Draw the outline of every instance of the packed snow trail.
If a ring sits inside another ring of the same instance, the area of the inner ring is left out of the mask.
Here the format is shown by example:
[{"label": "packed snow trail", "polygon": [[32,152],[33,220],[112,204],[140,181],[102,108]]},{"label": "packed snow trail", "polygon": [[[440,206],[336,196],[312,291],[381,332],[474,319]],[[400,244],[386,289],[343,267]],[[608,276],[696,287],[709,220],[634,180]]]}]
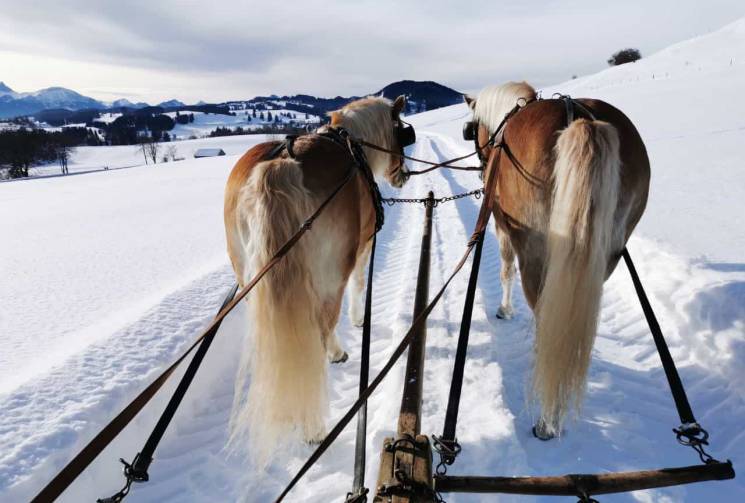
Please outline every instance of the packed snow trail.
[{"label": "packed snow trail", "polygon": [[[0,248],[0,296],[4,303],[0,319],[0,497],[2,501],[27,501],[106,423],[192,340],[213,315],[233,278],[225,255],[221,213],[223,184],[239,152],[260,139],[237,137],[245,145],[224,157],[76,176],[0,184],[0,212],[13,217],[0,219],[0,231],[11,245]],[[628,246],[662,326],[698,419],[711,433],[711,453],[719,459],[731,458],[738,470],[745,464],[745,391],[745,262],[742,257],[745,174],[740,155],[745,137],[745,101],[739,96],[745,77],[745,19],[710,35],[694,39],[642,60],[544,90],[604,98],[627,113],[643,135],[653,164],[650,204]],[[694,464],[699,461],[691,450],[677,444],[671,431],[678,419],[659,360],[625,267],[621,263],[606,285],[584,410],[559,439],[544,444],[530,436],[535,410],[526,391],[530,375],[534,321],[516,280],[514,319],[505,322],[494,317],[501,295],[498,246],[491,227],[485,239],[457,434],[464,450],[450,474],[517,475],[619,471]],[[238,348],[250,322],[241,308],[228,317],[158,451],[147,484],[135,485],[128,501],[267,501],[275,497],[312,451],[304,444],[279,454],[263,472],[247,457],[224,452]],[[423,215],[421,205],[388,206],[376,258],[371,373],[379,371],[411,321]],[[422,428],[427,434],[441,431],[468,273],[465,267],[429,318]],[[180,376],[176,375],[143,412],[63,496],[60,501],[88,501],[114,493],[123,483],[118,457],[131,460],[143,444]],[[475,222],[480,200],[468,198],[438,205],[434,214],[430,292],[441,284],[461,254]],[[352,483],[354,426],[350,426],[290,495],[289,501],[341,502]],[[464,104],[412,116],[419,140],[409,151],[417,157],[441,161],[470,152],[473,144],[459,140],[461,126],[470,116]],[[369,406],[367,485],[375,485],[382,439],[393,434],[400,402],[404,365],[398,365],[372,397]],[[339,418],[357,397],[360,329],[350,326],[345,307],[337,330],[351,360],[330,368],[330,424]],[[745,480],[725,481],[602,497],[602,501],[745,501]],[[482,184],[475,173],[440,171],[411,179],[397,197],[424,197],[429,189],[439,197],[476,188]],[[447,495],[447,502],[554,500],[512,496]],[[102,147],[85,155],[118,157],[132,154]]]}]

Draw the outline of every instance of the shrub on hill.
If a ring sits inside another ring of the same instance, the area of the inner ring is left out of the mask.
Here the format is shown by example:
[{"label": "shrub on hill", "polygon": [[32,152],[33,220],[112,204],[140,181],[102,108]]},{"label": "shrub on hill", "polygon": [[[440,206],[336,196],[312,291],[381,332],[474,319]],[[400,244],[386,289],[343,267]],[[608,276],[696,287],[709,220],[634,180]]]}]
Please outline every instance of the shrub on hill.
[{"label": "shrub on hill", "polygon": [[606,61],[611,66],[616,66],[627,63],[636,61],[642,58],[640,51],[637,49],[631,48],[627,48],[614,53],[611,58]]}]

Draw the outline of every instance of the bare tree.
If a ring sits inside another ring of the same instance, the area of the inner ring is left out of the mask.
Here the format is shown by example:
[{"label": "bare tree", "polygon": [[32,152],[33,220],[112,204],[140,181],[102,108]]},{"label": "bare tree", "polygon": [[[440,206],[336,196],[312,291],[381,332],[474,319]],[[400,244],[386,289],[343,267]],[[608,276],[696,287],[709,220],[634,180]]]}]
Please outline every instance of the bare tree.
[{"label": "bare tree", "polygon": [[172,161],[176,161],[177,159],[178,153],[177,149],[175,145],[168,145],[170,146],[166,147],[166,152],[165,157],[171,160]]},{"label": "bare tree", "polygon": [[146,149],[144,141],[141,140],[137,149],[138,150],[142,152],[146,165],[148,164],[148,161]]},{"label": "bare tree", "polygon": [[147,165],[149,157],[154,165],[157,161],[157,157],[160,149],[160,144],[151,137],[143,137],[141,140],[140,146]]},{"label": "bare tree", "polygon": [[68,163],[71,156],[74,152],[74,148],[62,142],[55,146],[55,152],[63,175],[69,173],[68,167]]}]

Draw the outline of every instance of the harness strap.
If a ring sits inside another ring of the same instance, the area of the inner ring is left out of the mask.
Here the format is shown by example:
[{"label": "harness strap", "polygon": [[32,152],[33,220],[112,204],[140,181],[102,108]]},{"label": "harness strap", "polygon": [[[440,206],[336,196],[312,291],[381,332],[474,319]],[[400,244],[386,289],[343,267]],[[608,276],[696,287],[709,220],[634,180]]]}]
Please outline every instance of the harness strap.
[{"label": "harness strap", "polygon": [[579,101],[572,98],[568,95],[558,94],[553,95],[564,102],[567,118],[567,126],[571,124],[576,119],[575,108],[578,109],[585,114],[593,121],[597,120],[595,115],[590,108]]},{"label": "harness strap", "polygon": [[[469,282],[467,287],[451,382],[442,436],[438,437],[433,435],[433,446],[440,456],[440,461],[436,470],[438,475],[444,475],[446,471],[445,465],[451,465],[460,451],[460,446],[457,441],[456,434],[457,422],[467,354],[473,308],[486,226],[484,222],[484,226],[479,232],[473,234],[476,244]],[[501,153],[506,145],[501,143],[495,147],[492,157],[492,168],[485,193],[485,198],[491,198],[493,207],[494,195]],[[503,129],[506,117],[499,129]]]},{"label": "harness strap", "polygon": [[561,98],[564,103],[567,117],[567,125],[570,125],[574,120],[574,101],[569,95],[565,95],[561,97]]},{"label": "harness strap", "polygon": [[661,360],[672,394],[682,424],[696,424],[696,421],[674,361],[671,355],[663,334],[637,272],[628,250],[624,248],[622,256],[631,276],[633,284]]},{"label": "harness strap", "polygon": [[417,158],[393,151],[365,141],[357,138],[357,142],[369,148],[390,154],[405,159],[417,162],[431,166],[432,167],[422,170],[411,170],[406,173],[409,175],[419,175],[424,174],[439,168],[445,168],[466,171],[482,171],[482,167],[472,167],[454,166],[450,164],[467,158],[476,155],[476,151],[468,154],[438,163]]},{"label": "harness strap", "polygon": [[[369,367],[371,332],[372,291],[377,234],[373,234],[368,269],[364,315],[363,320],[359,388],[359,397],[363,394],[368,385],[369,377]],[[364,487],[366,452],[367,402],[365,401],[359,409],[356,435],[353,491],[347,495],[347,503],[355,501],[366,501],[365,495],[369,491]]]}]

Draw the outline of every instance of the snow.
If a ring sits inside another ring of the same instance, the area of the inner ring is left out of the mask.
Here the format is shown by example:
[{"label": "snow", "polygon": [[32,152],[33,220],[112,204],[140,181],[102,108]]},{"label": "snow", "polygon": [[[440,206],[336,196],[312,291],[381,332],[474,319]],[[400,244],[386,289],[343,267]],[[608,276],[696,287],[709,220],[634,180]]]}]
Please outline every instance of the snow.
[{"label": "snow", "polygon": [[[0,185],[0,232],[9,238],[0,250],[0,334],[0,500],[23,501],[33,496],[79,449],[192,340],[213,315],[233,279],[224,250],[222,196],[225,180],[238,155],[265,137],[248,136],[173,143],[182,149],[222,147],[228,156]],[[649,206],[628,246],[665,333],[698,419],[712,433],[710,453],[741,468],[745,462],[745,391],[745,262],[742,255],[745,176],[737,149],[744,143],[745,19],[714,33],[672,47],[640,61],[542,90],[545,97],[556,91],[605,99],[624,110],[637,125],[649,149],[653,175]],[[607,282],[584,410],[561,438],[545,444],[529,435],[534,415],[526,393],[532,348],[532,315],[518,286],[515,292],[516,318],[507,322],[494,318],[500,297],[498,244],[491,230],[486,239],[476,298],[459,425],[463,453],[448,473],[516,475],[618,471],[695,464],[699,459],[672,438],[677,417],[653,343],[623,264]],[[238,346],[249,321],[241,308],[228,317],[161,445],[150,471],[151,481],[134,487],[129,501],[271,501],[312,451],[307,445],[282,454],[263,472],[242,456],[229,456],[224,450]],[[372,373],[378,372],[410,323],[423,211],[416,205],[386,207],[386,225],[379,236],[373,310]],[[422,431],[433,434],[441,431],[467,273],[459,275],[429,319]],[[123,482],[118,457],[131,460],[144,442],[176,382],[175,378],[63,496],[60,501],[90,501],[116,492]],[[435,208],[430,289],[438,288],[461,254],[472,229],[480,201],[468,197]],[[340,502],[351,486],[355,426],[350,426],[290,495],[289,501]],[[469,152],[473,145],[460,139],[460,128],[469,115],[464,104],[410,116],[419,140],[408,152],[427,159],[447,159]],[[375,485],[382,439],[393,434],[404,370],[400,364],[369,400],[367,484]],[[601,497],[603,502],[745,501],[745,483],[740,479]],[[330,421],[338,419],[356,397],[360,330],[351,326],[344,309],[337,332],[351,359],[330,369]],[[438,196],[467,191],[482,185],[475,173],[441,171],[413,179],[396,195],[419,198],[432,189]],[[124,166],[140,154],[131,147],[78,148],[77,166]],[[539,497],[444,495],[449,502],[496,501],[550,501]]]}]

